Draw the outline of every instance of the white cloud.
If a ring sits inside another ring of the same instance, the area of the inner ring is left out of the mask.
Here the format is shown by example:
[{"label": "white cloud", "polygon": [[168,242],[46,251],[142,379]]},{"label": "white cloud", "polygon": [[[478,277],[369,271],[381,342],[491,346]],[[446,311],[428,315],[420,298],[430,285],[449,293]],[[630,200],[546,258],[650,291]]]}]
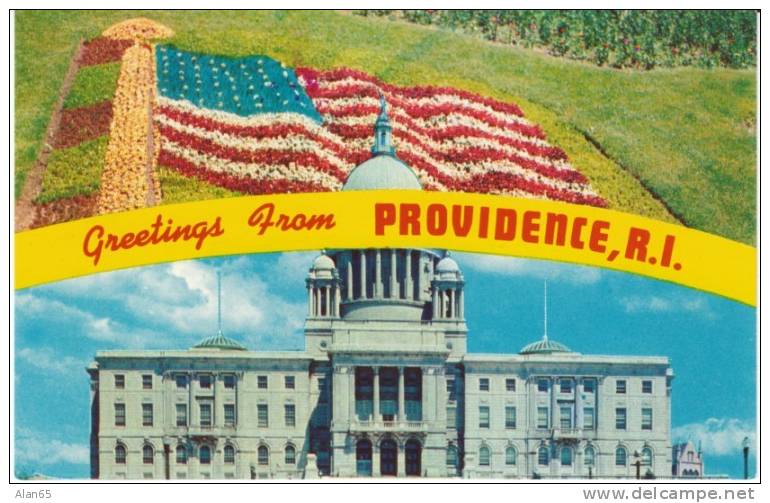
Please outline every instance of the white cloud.
[{"label": "white cloud", "polygon": [[71,443],[46,437],[41,433],[25,428],[18,428],[15,442],[16,464],[47,465],[62,463],[81,465],[89,464],[90,460],[89,446],[87,444]]},{"label": "white cloud", "polygon": [[712,315],[707,301],[702,297],[692,297],[679,295],[670,297],[663,297],[654,295],[644,296],[633,295],[619,298],[618,301],[627,313],[656,313],[679,312],[699,312]]},{"label": "white cloud", "polygon": [[592,284],[598,282],[602,276],[600,269],[585,266],[555,262],[483,254],[455,253],[456,258],[461,268],[465,267],[483,272],[487,272],[510,276],[521,276],[560,281],[576,284]]},{"label": "white cloud", "polygon": [[[152,346],[157,348],[163,340],[168,347],[186,347],[217,331],[217,265],[201,261],[183,261],[169,264],[118,271],[75,279],[48,286],[44,290],[49,302],[61,305],[67,313],[80,316],[80,324],[95,332],[89,337],[115,341],[120,336],[122,345],[137,348]],[[255,349],[266,346],[296,346],[300,340],[286,339],[287,335],[295,334],[303,325],[306,304],[291,302],[271,292],[268,283],[249,267],[249,258],[242,258],[222,261],[222,320],[224,333]],[[123,323],[131,325],[134,331],[148,335],[144,340],[135,338],[129,343],[121,333],[126,328],[114,320],[118,312]],[[81,311],[65,304],[75,298]],[[281,282],[285,278],[278,273]]]},{"label": "white cloud", "polygon": [[26,347],[17,350],[16,355],[19,359],[27,364],[49,373],[62,374],[62,375],[83,374],[86,366],[86,362],[69,356],[56,355],[50,348],[42,348],[34,349]]},{"label": "white cloud", "polygon": [[673,428],[672,437],[675,442],[683,442],[691,439],[696,445],[700,442],[704,453],[708,455],[719,456],[741,453],[743,438],[749,437],[752,449],[756,449],[756,428],[748,422],[733,418],[709,418],[703,423],[693,423]]}]

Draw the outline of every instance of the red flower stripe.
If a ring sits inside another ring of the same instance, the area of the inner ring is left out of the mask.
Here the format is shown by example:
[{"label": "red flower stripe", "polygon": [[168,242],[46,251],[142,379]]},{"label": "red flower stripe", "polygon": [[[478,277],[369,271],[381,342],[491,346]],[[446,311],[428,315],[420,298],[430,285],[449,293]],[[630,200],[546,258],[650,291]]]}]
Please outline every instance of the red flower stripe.
[{"label": "red flower stripe", "polygon": [[347,172],[334,165],[328,161],[311,152],[296,152],[271,149],[262,149],[250,151],[220,145],[207,141],[196,136],[187,134],[161,124],[159,128],[162,136],[181,146],[234,162],[245,163],[268,164],[284,165],[299,164],[307,166],[312,166],[319,171],[324,172],[341,181],[347,179]]},{"label": "red flower stripe", "polygon": [[86,66],[101,64],[120,61],[126,49],[132,45],[132,40],[120,40],[103,37],[97,37],[84,43],[82,52],[78,61],[79,65]]},{"label": "red flower stripe", "polygon": [[201,181],[237,192],[256,195],[260,194],[291,193],[323,192],[330,191],[325,187],[316,183],[282,179],[258,179],[247,177],[240,177],[210,170],[205,167],[198,166],[165,150],[161,150],[159,155],[158,164],[169,168],[187,177],[195,178]]},{"label": "red flower stripe", "polygon": [[297,75],[308,83],[307,89],[309,93],[317,88],[317,81],[323,81],[332,82],[351,78],[368,82],[373,84],[392,93],[412,98],[431,97],[442,94],[456,96],[471,101],[483,104],[497,111],[512,114],[523,117],[523,113],[518,106],[478,95],[467,91],[446,87],[424,86],[399,87],[385,83],[363,72],[346,68],[342,68],[326,71],[318,71],[310,68],[300,67],[295,70]]},{"label": "red flower stripe", "polygon": [[60,125],[56,132],[52,143],[55,148],[68,148],[109,133],[109,128],[112,117],[112,101],[105,101],[93,105],[63,110]]},{"label": "red flower stripe", "polygon": [[[399,108],[407,114],[409,118],[399,115],[397,120],[404,123],[409,122],[411,128],[414,123],[410,119],[429,119],[435,117],[441,117],[452,114],[459,114],[474,118],[496,128],[514,131],[526,136],[545,140],[544,132],[537,126],[523,124],[515,122],[502,121],[483,111],[465,107],[460,107],[447,103],[432,105],[415,105],[404,103]],[[323,104],[316,103],[316,108],[322,115],[334,117],[343,117],[376,115],[379,110],[379,106],[362,104],[333,107]]]}]

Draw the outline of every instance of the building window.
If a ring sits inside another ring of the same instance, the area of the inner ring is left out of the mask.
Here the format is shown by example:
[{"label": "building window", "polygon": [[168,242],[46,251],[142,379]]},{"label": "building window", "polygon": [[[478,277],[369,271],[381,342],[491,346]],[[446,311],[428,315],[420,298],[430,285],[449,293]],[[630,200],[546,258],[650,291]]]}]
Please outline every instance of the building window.
[{"label": "building window", "polygon": [[212,411],[211,404],[207,403],[201,403],[199,408],[200,414],[200,427],[210,427],[212,424]]},{"label": "building window", "polygon": [[187,376],[182,374],[176,374],[175,379],[176,387],[179,389],[185,389],[187,386]]},{"label": "building window", "polygon": [[258,447],[258,464],[263,466],[269,464],[269,451],[267,447],[263,445],[262,445]]},{"label": "building window", "polygon": [[490,411],[488,406],[479,406],[479,428],[490,428],[490,422],[489,418],[490,416]]},{"label": "building window", "polygon": [[616,408],[616,430],[626,430],[627,426],[627,417],[626,408]]},{"label": "building window", "polygon": [[223,376],[224,389],[234,389],[236,384],[236,376],[232,374],[227,374]]},{"label": "building window", "polygon": [[583,428],[587,430],[593,430],[595,427],[595,409],[592,407],[584,407],[584,413]]},{"label": "building window", "polygon": [[185,464],[187,463],[188,455],[187,449],[186,447],[182,445],[178,445],[176,449],[176,463],[179,464]]},{"label": "building window", "polygon": [[516,379],[514,378],[507,378],[506,381],[506,391],[509,392],[515,392],[516,390]]},{"label": "building window", "polygon": [[584,465],[588,467],[589,466],[594,466],[595,464],[595,451],[593,447],[589,446],[585,448],[584,453]]},{"label": "building window", "polygon": [[489,379],[487,378],[480,378],[479,381],[479,391],[485,391],[483,392],[489,391]]},{"label": "building window", "polygon": [[559,383],[560,385],[560,392],[563,393],[571,393],[572,391],[572,380],[568,379],[561,379]]},{"label": "building window", "polygon": [[537,429],[549,429],[549,416],[547,407],[537,407]]},{"label": "building window", "polygon": [[652,408],[641,408],[641,429],[651,431],[653,428],[653,412]]},{"label": "building window", "polygon": [[125,426],[126,422],[125,409],[125,403],[114,403],[115,422],[115,426]]},{"label": "building window", "polygon": [[572,408],[569,406],[560,406],[560,429],[567,430],[572,429]]},{"label": "building window", "polygon": [[516,406],[505,406],[505,425],[506,429],[516,429]]},{"label": "building window", "polygon": [[490,451],[488,447],[482,446],[479,450],[479,466],[490,466]]},{"label": "building window", "polygon": [[456,468],[458,463],[458,454],[457,447],[453,445],[449,445],[446,452],[446,465],[449,467]]},{"label": "building window", "polygon": [[288,465],[294,465],[296,460],[296,451],[294,446],[292,445],[287,445],[285,449],[285,464]]},{"label": "building window", "polygon": [[447,428],[452,429],[456,429],[457,425],[457,411],[456,407],[447,407],[446,411],[447,417]]},{"label": "building window", "polygon": [[187,415],[187,404],[176,404],[176,425],[179,427],[183,427],[187,426],[188,422]]},{"label": "building window", "polygon": [[203,374],[198,376],[199,386],[200,388],[205,389],[210,389],[211,387],[211,375],[205,374]]},{"label": "building window", "polygon": [[511,446],[510,446],[506,448],[505,457],[506,461],[506,465],[516,465],[517,461],[517,452],[515,448]]},{"label": "building window", "polygon": [[585,393],[594,393],[595,391],[595,387],[596,381],[593,379],[586,379],[584,380],[583,381],[583,389]]},{"label": "building window", "polygon": [[284,379],[284,383],[285,389],[295,389],[295,376],[285,376]]},{"label": "building window", "polygon": [[122,374],[118,374],[114,375],[114,385],[115,389],[124,389],[125,387],[125,376]]},{"label": "building window", "polygon": [[211,447],[204,445],[199,448],[199,463],[202,464],[207,465],[211,463]]},{"label": "building window", "polygon": [[538,392],[547,392],[548,390],[548,380],[546,379],[539,379],[537,382],[537,388]]},{"label": "building window", "polygon": [[122,444],[118,444],[115,449],[115,463],[118,464],[126,464],[126,448]]},{"label": "building window", "polygon": [[142,422],[143,426],[153,426],[153,404],[149,403],[144,403],[146,404],[142,404]]},{"label": "building window", "polygon": [[547,466],[549,463],[549,455],[548,450],[545,446],[541,446],[538,450],[538,465],[543,466]]},{"label": "building window", "polygon": [[148,444],[144,444],[142,451],[143,464],[154,464],[154,451],[152,446]]},{"label": "building window", "polygon": [[572,466],[572,459],[573,457],[572,453],[572,449],[568,447],[562,447],[560,455],[561,466]]},{"label": "building window", "polygon": [[258,427],[264,428],[268,427],[268,404],[257,404],[257,423]]},{"label": "building window", "polygon": [[642,451],[642,463],[643,465],[651,468],[653,464],[653,454],[651,448],[647,447],[645,447]]},{"label": "building window", "polygon": [[620,446],[616,448],[615,455],[615,466],[626,466],[627,460],[627,453],[624,447]]},{"label": "building window", "polygon": [[456,380],[455,378],[451,378],[446,380],[446,387],[448,395],[448,400],[451,401],[455,401],[456,399]]},{"label": "building window", "polygon": [[268,389],[268,376],[266,375],[258,375],[257,378],[257,388],[260,389]]},{"label": "building window", "polygon": [[645,394],[652,394],[653,390],[653,384],[651,380],[643,380],[642,383],[642,393]]},{"label": "building window", "polygon": [[294,427],[296,424],[296,410],[294,404],[285,404],[284,408],[285,414],[285,425],[288,427]]},{"label": "building window", "polygon": [[145,389],[152,389],[153,385],[152,375],[150,374],[145,374],[147,375],[142,375],[142,388]]},{"label": "building window", "polygon": [[227,464],[231,464],[235,463],[235,448],[229,444],[224,447],[223,451],[224,463]]},{"label": "building window", "polygon": [[224,422],[225,426],[231,427],[235,425],[236,421],[235,406],[234,404],[224,404]]},{"label": "building window", "polygon": [[616,393],[619,394],[626,394],[626,381],[624,380],[617,380],[616,383]]}]

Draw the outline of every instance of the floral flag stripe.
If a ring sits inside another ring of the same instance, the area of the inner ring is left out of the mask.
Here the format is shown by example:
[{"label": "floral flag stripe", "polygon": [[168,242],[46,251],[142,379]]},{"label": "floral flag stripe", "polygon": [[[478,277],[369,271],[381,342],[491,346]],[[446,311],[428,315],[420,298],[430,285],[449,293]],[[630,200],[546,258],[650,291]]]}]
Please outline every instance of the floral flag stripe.
[{"label": "floral flag stripe", "polygon": [[353,167],[370,157],[371,129],[378,111],[378,96],[384,95],[389,104],[397,155],[414,168],[426,189],[504,194],[601,206],[607,203],[591,188],[587,178],[570,164],[563,150],[548,144],[540,127],[526,120],[518,106],[446,87],[399,87],[384,83],[364,73],[347,69],[320,71],[306,68],[288,69],[268,57],[230,58],[187,53],[166,45],[158,49],[158,93],[154,114],[161,141],[160,163],[183,174],[238,191],[252,194],[301,190],[338,190]]}]

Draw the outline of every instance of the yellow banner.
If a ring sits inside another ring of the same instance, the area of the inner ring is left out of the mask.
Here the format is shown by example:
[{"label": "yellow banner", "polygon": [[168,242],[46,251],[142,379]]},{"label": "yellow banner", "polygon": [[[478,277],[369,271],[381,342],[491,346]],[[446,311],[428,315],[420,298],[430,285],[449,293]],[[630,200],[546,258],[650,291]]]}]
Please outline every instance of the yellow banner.
[{"label": "yellow banner", "polygon": [[255,196],[162,206],[80,220],[19,233],[15,237],[15,287],[22,288],[98,272],[175,260],[246,253],[351,248],[435,248],[561,261],[626,271],[677,283],[753,305],[756,301],[756,248],[695,230],[616,211],[562,203],[488,195],[410,191],[373,191]]}]

